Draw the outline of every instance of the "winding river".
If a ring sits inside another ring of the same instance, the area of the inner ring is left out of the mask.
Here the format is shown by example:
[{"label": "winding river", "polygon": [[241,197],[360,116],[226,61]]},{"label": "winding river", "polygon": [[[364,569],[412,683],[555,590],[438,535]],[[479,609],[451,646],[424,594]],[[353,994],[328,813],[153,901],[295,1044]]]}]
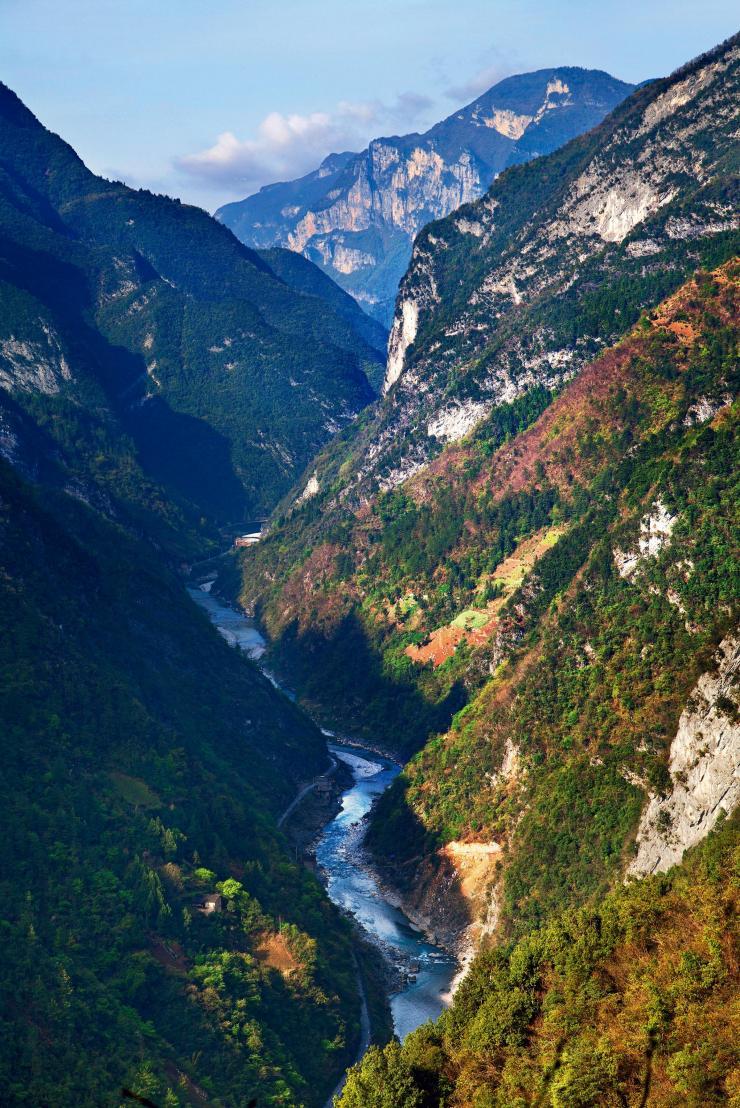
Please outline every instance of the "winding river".
[{"label": "winding river", "polygon": [[[354,779],[353,784],[342,794],[340,811],[324,827],[317,842],[315,852],[319,872],[330,898],[338,907],[352,915],[367,937],[402,974],[403,987],[389,996],[395,1031],[401,1040],[421,1024],[438,1016],[450,1000],[452,982],[459,968],[454,959],[425,939],[400,910],[390,903],[363,857],[362,842],[366,828],[366,818],[375,802],[400,772],[401,766],[390,759],[361,747],[344,743],[329,734],[327,745],[329,753],[348,765]],[[187,590],[195,602],[205,610],[224,638],[257,661],[265,654],[265,641],[259,631],[247,617],[210,595],[208,584]]]}]

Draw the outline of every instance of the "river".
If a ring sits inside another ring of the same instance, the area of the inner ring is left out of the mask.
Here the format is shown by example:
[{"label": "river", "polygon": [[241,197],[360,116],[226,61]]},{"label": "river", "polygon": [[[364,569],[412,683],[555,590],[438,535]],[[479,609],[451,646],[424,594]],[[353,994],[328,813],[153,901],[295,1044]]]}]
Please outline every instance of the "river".
[{"label": "river", "polygon": [[[401,770],[401,765],[388,758],[358,746],[345,744],[331,734],[327,743],[328,751],[348,766],[354,779],[352,786],[342,794],[340,811],[322,830],[315,849],[317,866],[330,898],[336,905],[353,916],[366,935],[407,978],[402,988],[389,996],[395,1031],[401,1040],[419,1025],[438,1016],[450,1000],[451,986],[459,966],[447,953],[427,941],[399,909],[389,902],[363,857],[362,844],[367,824],[366,818],[376,800],[389,786]],[[189,594],[207,613],[224,638],[259,662],[265,652],[265,641],[253,622],[209,593],[206,587],[188,589]]]}]

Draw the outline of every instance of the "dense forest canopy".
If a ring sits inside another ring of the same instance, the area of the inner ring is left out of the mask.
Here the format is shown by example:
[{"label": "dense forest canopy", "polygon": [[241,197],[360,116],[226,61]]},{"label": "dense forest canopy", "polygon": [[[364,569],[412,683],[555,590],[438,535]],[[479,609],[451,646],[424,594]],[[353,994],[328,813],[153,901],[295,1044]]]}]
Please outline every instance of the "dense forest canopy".
[{"label": "dense forest canopy", "polygon": [[[735,37],[670,77],[641,86],[598,127],[550,154],[503,172],[483,199],[420,231],[399,298],[382,398],[383,331],[304,257],[249,249],[203,211],[96,176],[0,84],[0,780],[1,1100],[12,1105],[193,1105],[322,1108],[349,1066],[341,1108],[496,1108],[735,1104],[738,1100],[737,800],[740,795],[738,380],[737,82],[740,45]],[[322,820],[344,786],[317,720],[393,753],[405,765],[357,832],[384,895],[466,965],[451,1008],[400,1043],[390,1040],[387,993],[402,971],[379,967],[354,922],[334,905],[283,823],[295,800],[326,784]],[[206,565],[214,593],[254,614],[269,641],[267,661],[296,692],[294,701],[219,636],[183,586]],[[236,552],[233,532],[272,512],[260,541]]]}]

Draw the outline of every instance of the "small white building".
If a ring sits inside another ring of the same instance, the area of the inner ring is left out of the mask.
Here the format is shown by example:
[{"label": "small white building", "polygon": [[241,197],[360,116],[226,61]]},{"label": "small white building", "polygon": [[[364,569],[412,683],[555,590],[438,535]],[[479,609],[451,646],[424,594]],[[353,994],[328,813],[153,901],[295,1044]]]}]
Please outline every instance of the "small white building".
[{"label": "small white building", "polygon": [[215,893],[205,896],[201,902],[196,905],[197,910],[205,914],[211,914],[223,911],[223,899],[221,894]]}]

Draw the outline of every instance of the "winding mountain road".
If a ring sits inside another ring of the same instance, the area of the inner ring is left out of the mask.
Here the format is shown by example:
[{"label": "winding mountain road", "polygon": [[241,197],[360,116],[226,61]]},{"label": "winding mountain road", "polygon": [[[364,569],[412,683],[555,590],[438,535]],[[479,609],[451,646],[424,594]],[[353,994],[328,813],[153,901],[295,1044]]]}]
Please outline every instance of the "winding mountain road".
[{"label": "winding mountain road", "polygon": [[318,786],[320,782],[328,779],[335,771],[339,761],[330,753],[331,765],[327,771],[317,777],[311,782],[302,788],[300,790],[294,799],[280,816],[277,821],[277,826],[281,827],[288,818],[301,802],[308,793]]}]

